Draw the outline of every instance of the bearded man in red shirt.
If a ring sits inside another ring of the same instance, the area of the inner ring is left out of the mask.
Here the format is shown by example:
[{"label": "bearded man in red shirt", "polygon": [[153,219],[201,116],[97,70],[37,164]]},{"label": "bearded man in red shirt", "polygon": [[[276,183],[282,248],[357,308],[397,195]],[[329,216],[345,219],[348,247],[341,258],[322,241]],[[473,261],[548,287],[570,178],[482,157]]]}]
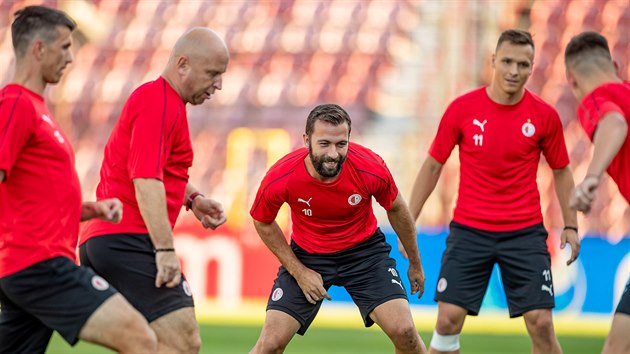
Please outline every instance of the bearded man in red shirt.
[{"label": "bearded man in red shirt", "polygon": [[[381,157],[365,147],[349,141],[351,121],[346,111],[338,105],[326,104],[315,107],[309,114],[303,139],[305,147],[288,154],[271,167],[262,181],[250,212],[257,231],[263,241],[282,263],[267,305],[266,318],[259,338],[251,353],[281,353],[296,333],[303,335],[314,319],[324,299],[331,300],[327,292],[331,285],[344,286],[358,306],[366,328],[377,323],[391,340],[397,353],[425,353],[425,348],[413,322],[405,289],[393,259],[389,255],[391,248],[378,226],[372,208],[372,196],[386,211],[391,224],[402,243],[409,258],[408,276],[411,286],[411,293],[421,295],[424,289],[424,275],[415,236],[415,228],[407,206],[399,192],[391,174]],[[275,219],[280,208],[286,202],[291,208],[292,233],[289,245]]]}]

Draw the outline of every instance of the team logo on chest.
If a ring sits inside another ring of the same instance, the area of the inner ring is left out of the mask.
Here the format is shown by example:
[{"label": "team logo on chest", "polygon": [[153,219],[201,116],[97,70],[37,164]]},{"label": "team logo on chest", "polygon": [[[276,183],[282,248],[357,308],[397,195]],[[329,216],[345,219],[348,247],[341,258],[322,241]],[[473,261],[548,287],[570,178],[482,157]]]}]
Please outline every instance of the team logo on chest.
[{"label": "team logo on chest", "polygon": [[360,203],[362,199],[362,196],[356,193],[354,194],[352,194],[348,199],[348,203],[353,206],[354,206]]},{"label": "team logo on chest", "polygon": [[527,122],[522,125],[522,132],[525,137],[531,137],[535,134],[536,130],[535,126],[531,123],[531,119],[527,119]]}]

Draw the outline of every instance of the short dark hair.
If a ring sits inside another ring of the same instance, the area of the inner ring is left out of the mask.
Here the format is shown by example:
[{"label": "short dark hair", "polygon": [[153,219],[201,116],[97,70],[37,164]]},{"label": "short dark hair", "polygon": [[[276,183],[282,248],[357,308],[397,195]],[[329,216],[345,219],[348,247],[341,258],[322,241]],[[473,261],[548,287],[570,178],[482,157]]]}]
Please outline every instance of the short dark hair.
[{"label": "short dark hair", "polygon": [[565,64],[573,63],[584,56],[592,56],[594,55],[606,59],[612,63],[612,59],[607,39],[599,33],[591,31],[586,31],[575,36],[570,40],[565,50]]},{"label": "short dark hair", "polygon": [[50,43],[58,38],[57,26],[67,26],[72,32],[76,27],[76,23],[66,14],[62,11],[42,6],[28,6],[15,12],[15,19],[12,25],[12,43],[17,56],[21,57],[26,53],[28,45],[32,42],[32,40],[38,37],[42,38],[46,43]]},{"label": "short dark hair", "polygon": [[530,45],[534,49],[534,43],[531,34],[527,31],[516,29],[508,29],[501,33],[496,46],[495,50],[498,50],[502,43],[507,41],[513,44],[520,45]]},{"label": "short dark hair", "polygon": [[334,104],[323,104],[315,107],[309,114],[307,119],[305,131],[306,135],[310,137],[314,130],[315,121],[323,121],[331,124],[335,126],[345,123],[348,123],[349,133],[351,130],[351,120],[347,112],[341,106]]}]

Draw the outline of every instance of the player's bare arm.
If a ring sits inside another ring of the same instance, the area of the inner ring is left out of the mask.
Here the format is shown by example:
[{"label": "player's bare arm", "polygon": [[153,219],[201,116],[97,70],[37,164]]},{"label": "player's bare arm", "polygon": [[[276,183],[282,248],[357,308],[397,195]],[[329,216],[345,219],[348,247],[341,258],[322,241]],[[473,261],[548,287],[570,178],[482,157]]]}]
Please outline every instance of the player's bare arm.
[{"label": "player's bare arm", "polygon": [[86,221],[95,218],[114,223],[118,223],[122,220],[123,210],[123,206],[121,202],[118,198],[113,198],[97,201],[82,202],[81,217],[81,221]]},{"label": "player's bare arm", "polygon": [[553,171],[555,190],[561,209],[565,227],[561,234],[561,247],[563,250],[568,242],[571,248],[571,255],[565,264],[569,265],[575,261],[579,255],[580,245],[580,239],[577,230],[577,214],[575,210],[571,208],[569,204],[570,196],[574,187],[574,182],[572,172],[569,166],[559,169],[554,169]]},{"label": "player's bare arm", "polygon": [[331,299],[323,285],[323,281],[320,274],[308,268],[297,258],[285,239],[284,235],[277,222],[265,223],[254,220],[254,225],[259,235],[265,244],[278,259],[287,270],[296,280],[308,301],[313,304],[325,298],[331,301]]},{"label": "player's bare arm", "polygon": [[418,294],[419,299],[424,291],[424,285],[425,277],[421,262],[419,250],[417,245],[415,224],[408,208],[400,193],[393,203],[391,208],[387,212],[388,218],[392,226],[404,248],[409,260],[408,276],[411,286],[411,294]]},{"label": "player's bare arm", "polygon": [[588,168],[585,179],[576,187],[571,197],[571,206],[576,209],[583,212],[589,212],[595,195],[595,192],[601,180],[601,177],[619,151],[626,139],[628,127],[626,122],[623,116],[616,112],[611,112],[603,117],[598,124],[593,138],[594,148],[593,158]]},{"label": "player's bare arm", "polygon": [[2,183],[4,181],[5,177],[5,172],[4,170],[0,170],[0,183]]},{"label": "player's bare arm", "polygon": [[227,221],[227,217],[223,208],[222,204],[210,198],[206,197],[202,194],[190,183],[187,183],[184,205],[188,208],[190,208],[195,216],[204,228],[214,230]]},{"label": "player's bare arm", "polygon": [[416,177],[409,202],[409,208],[413,221],[417,220],[425,203],[435,188],[440,177],[443,165],[436,160],[432,156],[427,156]]},{"label": "player's bare arm", "polygon": [[158,288],[164,285],[171,288],[179,285],[181,278],[181,266],[178,258],[174,250],[172,231],[168,218],[165,189],[162,181],[156,179],[144,178],[137,178],[133,180],[139,209],[148,231],[154,247],[156,251],[155,256],[157,271],[155,285]]}]

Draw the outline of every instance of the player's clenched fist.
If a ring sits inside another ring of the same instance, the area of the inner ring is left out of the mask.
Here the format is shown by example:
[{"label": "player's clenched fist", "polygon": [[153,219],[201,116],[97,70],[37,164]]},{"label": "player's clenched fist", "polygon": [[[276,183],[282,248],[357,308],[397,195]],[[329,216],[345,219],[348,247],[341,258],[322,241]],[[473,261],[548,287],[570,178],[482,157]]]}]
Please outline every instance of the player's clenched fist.
[{"label": "player's clenched fist", "polygon": [[227,218],[224,209],[220,203],[212,199],[203,197],[196,197],[192,204],[192,210],[194,214],[201,223],[204,228],[209,228],[213,230],[226,222]]},{"label": "player's clenched fist", "polygon": [[95,218],[118,224],[122,220],[123,208],[121,201],[117,198],[111,198],[92,202],[84,202],[82,206],[81,221],[84,221]]}]

